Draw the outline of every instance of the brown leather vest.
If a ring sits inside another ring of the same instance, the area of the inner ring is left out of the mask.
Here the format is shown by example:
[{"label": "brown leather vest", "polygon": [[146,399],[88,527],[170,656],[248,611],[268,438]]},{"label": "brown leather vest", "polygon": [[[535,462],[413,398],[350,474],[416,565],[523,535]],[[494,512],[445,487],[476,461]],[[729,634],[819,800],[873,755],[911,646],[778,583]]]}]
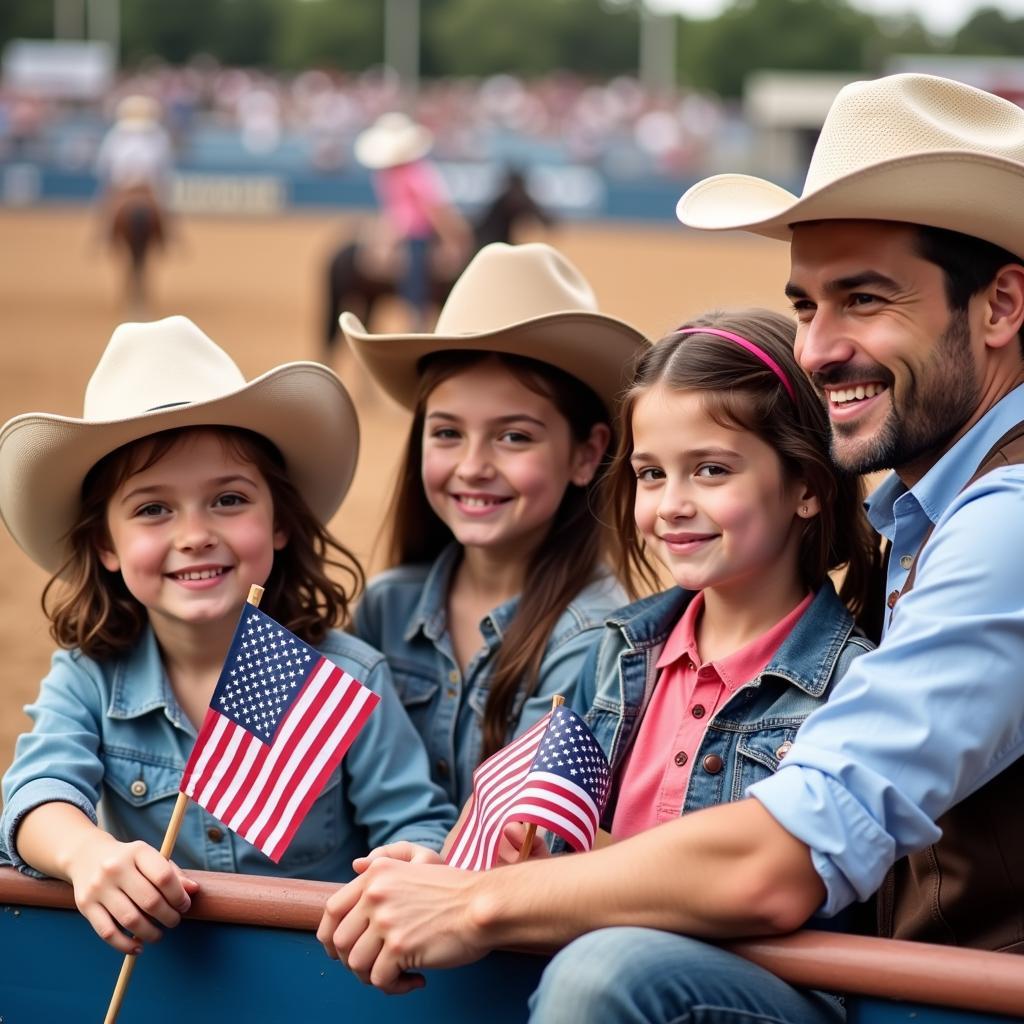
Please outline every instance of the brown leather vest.
[{"label": "brown leather vest", "polygon": [[[876,898],[878,932],[880,936],[1024,954],[1024,757],[937,819],[943,834],[937,844],[900,860],[891,868]],[[991,449],[966,487],[993,469],[1010,464],[1024,463],[1024,422],[1009,430]],[[918,558],[930,535],[931,530],[916,553],[907,581],[898,596],[904,596],[914,585]],[[1020,681],[1024,689],[1024,664]]]}]

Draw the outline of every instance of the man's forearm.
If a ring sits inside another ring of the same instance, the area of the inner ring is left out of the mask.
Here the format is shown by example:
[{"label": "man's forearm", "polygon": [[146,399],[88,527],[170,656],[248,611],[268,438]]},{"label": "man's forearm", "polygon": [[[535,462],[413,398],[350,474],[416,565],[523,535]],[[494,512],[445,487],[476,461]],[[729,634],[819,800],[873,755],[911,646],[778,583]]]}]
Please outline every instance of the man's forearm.
[{"label": "man's forearm", "polygon": [[812,864],[809,849],[783,829],[757,801],[747,800],[694,813],[598,851],[506,867],[481,874],[474,884],[469,914],[489,948],[510,947],[548,950],[558,948],[585,932],[608,926],[634,925],[710,938],[782,933],[799,927],[824,900],[824,888]]}]

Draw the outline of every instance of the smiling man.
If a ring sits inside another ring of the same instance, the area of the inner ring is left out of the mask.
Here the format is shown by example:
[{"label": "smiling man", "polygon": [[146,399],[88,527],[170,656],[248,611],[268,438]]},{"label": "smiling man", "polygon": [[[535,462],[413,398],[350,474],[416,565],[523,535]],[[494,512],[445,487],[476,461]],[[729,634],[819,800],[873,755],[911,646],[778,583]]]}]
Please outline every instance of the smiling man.
[{"label": "smiling man", "polygon": [[1019,813],[1024,747],[1024,367],[1024,110],[988,94],[944,79],[904,75],[849,86],[838,95],[823,129],[801,197],[746,175],[720,175],[695,185],[678,203],[682,223],[709,230],[741,229],[791,241],[792,265],[787,290],[798,318],[797,356],[829,404],[835,462],[858,472],[895,469],[870,500],[869,516],[889,546],[882,643],[852,666],[826,705],[809,717],[777,773],[747,790],[748,798],[671,821],[602,850],[475,874],[383,860],[331,900],[319,933],[326,947],[366,979],[395,992],[420,984],[407,970],[464,963],[500,946],[559,949],[534,1000],[532,1021],[615,1021],[814,1022],[842,1020],[841,1008],[794,1000],[794,990],[700,939],[787,931],[878,894],[874,930],[885,935],[1024,953],[1024,816]]}]

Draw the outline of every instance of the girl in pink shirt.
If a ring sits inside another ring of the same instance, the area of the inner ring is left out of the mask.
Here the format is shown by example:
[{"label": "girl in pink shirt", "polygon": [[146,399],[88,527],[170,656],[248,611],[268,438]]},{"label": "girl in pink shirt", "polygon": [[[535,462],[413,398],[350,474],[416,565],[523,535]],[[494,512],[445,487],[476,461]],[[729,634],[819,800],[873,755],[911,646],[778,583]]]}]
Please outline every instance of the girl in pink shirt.
[{"label": "girl in pink shirt", "polygon": [[[603,823],[614,838],[627,837],[694,810],[743,797],[748,786],[778,769],[802,721],[826,698],[853,658],[871,648],[854,621],[867,607],[878,552],[862,510],[860,481],[835,469],[829,457],[829,428],[823,400],[793,357],[794,323],[766,309],[704,316],[667,335],[642,358],[622,407],[621,440],[610,479],[624,554],[623,575],[654,587],[668,575],[677,586],[634,603],[612,616],[584,672],[576,702],[608,756],[615,781]],[[514,825],[506,831],[506,859],[516,859],[523,831]],[[829,574],[836,570],[846,570],[838,597]],[[532,853],[547,851],[538,841]]]}]

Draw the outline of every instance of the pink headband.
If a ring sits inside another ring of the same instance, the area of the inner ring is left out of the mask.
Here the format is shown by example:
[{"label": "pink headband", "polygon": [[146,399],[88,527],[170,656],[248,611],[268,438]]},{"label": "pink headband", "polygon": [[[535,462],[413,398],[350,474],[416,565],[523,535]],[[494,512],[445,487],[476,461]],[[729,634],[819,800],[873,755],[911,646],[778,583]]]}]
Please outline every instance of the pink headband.
[{"label": "pink headband", "polygon": [[791,383],[778,363],[764,350],[752,342],[735,333],[725,330],[707,327],[693,327],[680,329],[676,333],[681,335],[692,334],[705,334],[717,336],[734,342],[755,356],[772,370],[784,387],[792,400],[796,401],[795,391]]}]

